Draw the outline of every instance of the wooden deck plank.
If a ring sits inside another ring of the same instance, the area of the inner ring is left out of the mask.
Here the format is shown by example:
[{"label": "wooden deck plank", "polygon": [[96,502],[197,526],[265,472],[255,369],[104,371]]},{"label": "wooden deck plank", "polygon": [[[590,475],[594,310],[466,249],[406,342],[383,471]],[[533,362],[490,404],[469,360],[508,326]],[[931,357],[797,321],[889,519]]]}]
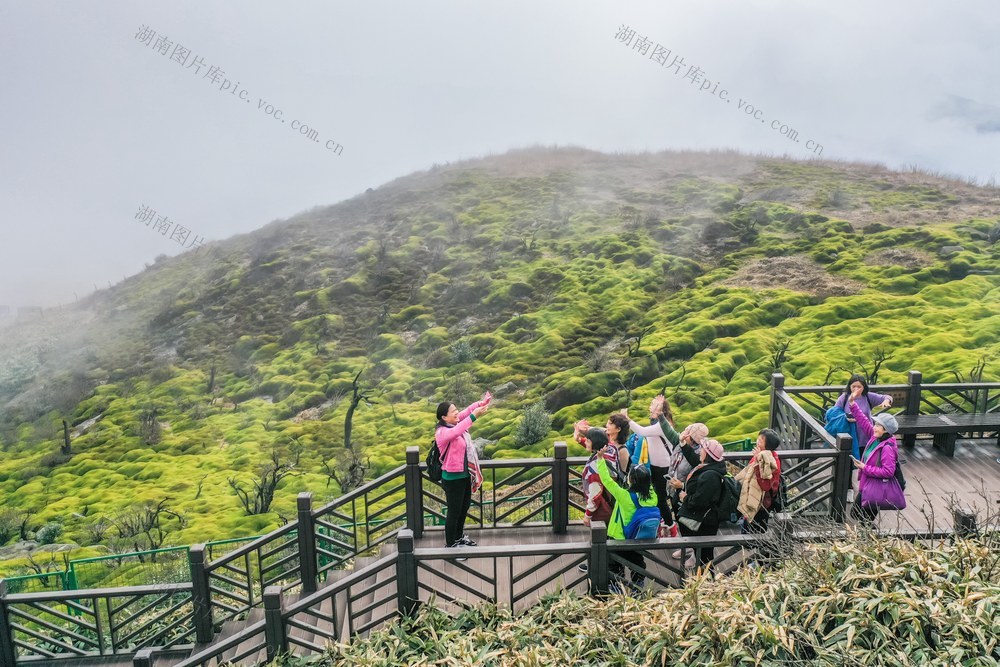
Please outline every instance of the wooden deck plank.
[{"label": "wooden deck plank", "polygon": [[[900,453],[907,482],[906,494],[907,508],[900,512],[889,511],[880,513],[878,526],[887,530],[910,527],[920,530],[951,530],[952,518],[949,506],[953,495],[955,502],[983,511],[990,506],[995,514],[1000,500],[1000,465],[996,460],[1000,453],[1000,447],[990,441],[976,440],[959,440],[954,457],[947,457],[927,443],[920,442],[913,448],[900,447]],[[929,519],[933,509],[933,524]]]}]

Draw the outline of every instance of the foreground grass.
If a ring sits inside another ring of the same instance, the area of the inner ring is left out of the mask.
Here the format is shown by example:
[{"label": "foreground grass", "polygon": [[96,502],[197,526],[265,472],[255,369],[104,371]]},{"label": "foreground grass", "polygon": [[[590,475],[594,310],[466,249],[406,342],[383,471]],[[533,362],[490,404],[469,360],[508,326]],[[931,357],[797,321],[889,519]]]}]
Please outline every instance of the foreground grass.
[{"label": "foreground grass", "polygon": [[[602,600],[573,596],[551,597],[520,616],[494,606],[477,607],[454,618],[428,607],[417,618],[373,634],[368,640],[333,647],[325,657],[308,661],[325,666],[450,665],[532,666],[537,665],[1000,665],[1000,555],[994,538],[926,545],[858,538],[846,543],[805,547],[776,572],[742,571],[730,577],[694,580],[684,589],[667,591],[649,600],[615,596]],[[299,664],[295,658],[280,664]]]}]

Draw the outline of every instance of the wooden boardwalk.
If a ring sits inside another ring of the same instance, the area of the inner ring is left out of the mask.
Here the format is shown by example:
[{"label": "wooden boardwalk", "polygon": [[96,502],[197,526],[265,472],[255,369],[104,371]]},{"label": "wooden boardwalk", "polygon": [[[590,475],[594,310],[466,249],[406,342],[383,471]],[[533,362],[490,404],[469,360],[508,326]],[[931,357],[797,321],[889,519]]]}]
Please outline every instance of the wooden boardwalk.
[{"label": "wooden boardwalk", "polygon": [[959,440],[953,457],[948,457],[933,447],[929,441],[920,441],[912,448],[900,447],[900,458],[904,461],[903,469],[907,482],[906,494],[907,508],[900,512],[882,512],[878,520],[879,528],[886,530],[952,530],[951,504],[957,503],[978,511],[981,516],[991,516],[995,522],[1000,516],[1000,463],[996,462],[1000,454],[1000,447],[988,440]]},{"label": "wooden boardwalk", "polygon": [[[591,529],[572,523],[565,534],[554,534],[550,525],[506,528],[466,530],[483,549],[444,549],[442,530],[426,530],[422,538],[414,542],[419,599],[454,613],[482,602],[496,603],[520,612],[537,603],[542,596],[564,590],[585,596],[590,586],[588,575],[577,567],[589,560]],[[907,510],[881,513],[878,526],[885,531],[943,531],[952,529],[951,507],[957,503],[991,516],[994,522],[1000,513],[1000,448],[992,441],[959,441],[953,459],[932,447],[930,441],[920,441],[913,449],[900,448],[907,482]],[[352,570],[332,571],[319,589],[353,581],[348,588],[299,613],[289,633],[294,654],[303,655],[326,644],[331,635],[344,642],[354,633],[365,637],[372,630],[397,619],[397,586],[395,565],[383,566],[386,558],[397,558],[395,542],[386,542],[379,555],[357,558]],[[680,586],[684,569],[670,547],[646,551],[649,578],[641,591],[654,594],[665,585]],[[262,631],[224,653],[222,661],[249,650],[249,656],[239,664],[253,664],[264,659]],[[256,608],[247,620],[227,622],[212,643],[218,645],[264,617],[262,611]],[[131,659],[106,657],[61,661],[63,665],[78,667],[86,665],[125,667],[132,664]],[[719,548],[716,556],[730,552],[717,563],[719,571],[729,571],[748,556],[742,549]],[[169,667],[180,659],[169,656],[157,656],[153,667]],[[568,553],[546,554],[546,545],[559,545]],[[285,607],[295,604],[300,595],[286,596]],[[469,556],[467,561],[454,561],[456,555]],[[721,534],[736,532],[733,527],[727,527]]]}]

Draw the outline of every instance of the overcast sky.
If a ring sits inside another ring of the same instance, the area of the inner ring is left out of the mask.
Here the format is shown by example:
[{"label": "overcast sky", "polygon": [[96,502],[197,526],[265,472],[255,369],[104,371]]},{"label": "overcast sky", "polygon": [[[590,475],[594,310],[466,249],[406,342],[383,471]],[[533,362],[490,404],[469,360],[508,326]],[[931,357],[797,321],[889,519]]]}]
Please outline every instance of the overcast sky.
[{"label": "overcast sky", "polygon": [[[714,2],[479,1],[221,2],[193,0],[164,3],[0,0],[0,305],[53,307],[138,272],[158,255],[184,251],[177,238],[220,240],[318,205],[332,204],[417,169],[535,144],[581,146],[603,151],[732,148],[752,152],[883,162],[893,168],[913,165],[986,181],[1000,176],[999,14],[993,2],[773,2],[761,0]],[[148,226],[135,218],[142,205],[157,213]]]}]

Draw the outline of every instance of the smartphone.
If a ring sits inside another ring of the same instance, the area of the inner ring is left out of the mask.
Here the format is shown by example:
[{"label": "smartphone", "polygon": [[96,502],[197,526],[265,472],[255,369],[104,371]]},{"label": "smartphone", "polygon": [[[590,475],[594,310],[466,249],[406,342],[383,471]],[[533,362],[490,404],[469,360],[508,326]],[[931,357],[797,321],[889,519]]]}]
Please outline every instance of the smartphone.
[{"label": "smartphone", "polygon": [[857,463],[862,463],[861,461],[852,455],[850,455],[851,460]]}]

